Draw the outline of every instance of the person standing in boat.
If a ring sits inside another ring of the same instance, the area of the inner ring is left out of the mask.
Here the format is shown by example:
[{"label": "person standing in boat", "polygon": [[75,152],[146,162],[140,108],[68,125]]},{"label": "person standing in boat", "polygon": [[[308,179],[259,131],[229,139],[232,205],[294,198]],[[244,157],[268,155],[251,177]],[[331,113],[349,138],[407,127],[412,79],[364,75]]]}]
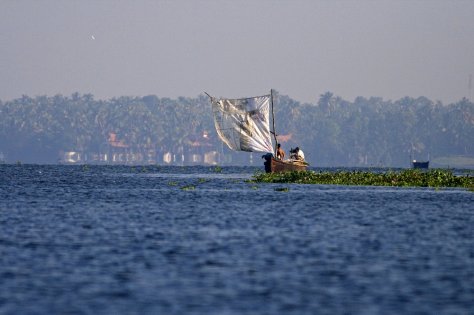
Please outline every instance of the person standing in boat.
[{"label": "person standing in boat", "polygon": [[277,159],[282,160],[284,159],[285,155],[285,153],[283,149],[282,149],[280,144],[278,142],[277,146],[277,150],[276,155]]}]

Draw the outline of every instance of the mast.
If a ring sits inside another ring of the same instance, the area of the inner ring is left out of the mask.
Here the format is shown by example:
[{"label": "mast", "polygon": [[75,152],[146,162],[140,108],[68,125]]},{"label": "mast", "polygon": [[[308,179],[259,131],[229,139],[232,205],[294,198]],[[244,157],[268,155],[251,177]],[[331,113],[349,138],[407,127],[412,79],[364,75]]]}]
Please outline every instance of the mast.
[{"label": "mast", "polygon": [[278,141],[277,140],[275,128],[275,120],[273,104],[273,91],[271,88],[271,102],[272,120],[273,132],[275,143],[274,152],[274,156],[276,157]]}]

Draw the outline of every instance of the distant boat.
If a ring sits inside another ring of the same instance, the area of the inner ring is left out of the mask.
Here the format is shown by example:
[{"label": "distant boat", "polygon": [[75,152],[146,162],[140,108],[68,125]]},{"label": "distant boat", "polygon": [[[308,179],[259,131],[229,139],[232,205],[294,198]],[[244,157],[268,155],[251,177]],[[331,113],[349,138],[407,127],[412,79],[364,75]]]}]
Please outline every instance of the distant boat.
[{"label": "distant boat", "polygon": [[[275,158],[276,154],[277,140],[275,130],[275,123],[273,111],[273,92],[268,95],[237,99],[215,98],[206,93],[209,97],[211,101],[214,118],[215,127],[219,137],[230,149],[235,151],[258,152],[266,153],[261,157],[265,159],[264,166],[267,173],[275,172],[298,171],[306,170],[308,165],[306,162],[292,159],[288,160],[280,160]],[[270,109],[272,114],[273,130],[270,130]],[[271,134],[275,135],[273,144]]]},{"label": "distant boat", "polygon": [[428,169],[429,167],[429,161],[421,161],[413,160],[412,163],[413,168],[416,169]]}]

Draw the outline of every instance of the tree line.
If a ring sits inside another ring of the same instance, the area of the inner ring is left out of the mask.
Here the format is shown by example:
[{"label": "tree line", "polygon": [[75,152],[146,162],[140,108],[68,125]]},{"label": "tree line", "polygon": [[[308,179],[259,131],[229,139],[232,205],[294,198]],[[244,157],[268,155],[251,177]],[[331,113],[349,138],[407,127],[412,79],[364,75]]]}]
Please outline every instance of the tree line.
[{"label": "tree line", "polygon": [[412,159],[423,160],[457,156],[474,157],[474,104],[465,98],[454,104],[444,105],[440,102],[434,102],[425,97],[412,98],[405,97],[396,101],[386,101],[378,97],[365,98],[359,96],[352,103],[328,92],[320,96],[317,104],[300,104],[285,96],[279,98],[284,105],[278,108],[277,117],[285,123],[282,127],[292,133],[314,160],[322,165],[333,166],[382,166],[407,167]]},{"label": "tree line", "polygon": [[[75,93],[70,96],[63,95],[30,97],[25,95],[10,101],[0,101],[0,158],[6,162],[55,163],[60,153],[69,151],[102,153],[111,151],[111,135],[129,151],[162,153],[171,152],[183,154],[196,152],[215,151],[231,156],[242,157],[224,148],[215,131],[211,107],[208,97],[203,95],[193,98],[180,97],[176,99],[162,98],[155,95],[140,97],[120,97],[107,100],[97,100],[90,94]],[[358,97],[352,102],[343,99],[329,92],[322,95],[314,104],[297,102],[288,96],[275,92],[274,104],[276,131],[285,150],[298,146],[304,150],[308,162],[315,166],[378,166],[407,167],[411,158],[422,159],[459,156],[474,158],[474,104],[465,98],[456,103],[445,105],[440,102],[434,102],[425,97],[414,98],[408,97],[393,101],[375,97],[368,98]],[[234,163],[247,163],[244,159],[234,158]]]}]

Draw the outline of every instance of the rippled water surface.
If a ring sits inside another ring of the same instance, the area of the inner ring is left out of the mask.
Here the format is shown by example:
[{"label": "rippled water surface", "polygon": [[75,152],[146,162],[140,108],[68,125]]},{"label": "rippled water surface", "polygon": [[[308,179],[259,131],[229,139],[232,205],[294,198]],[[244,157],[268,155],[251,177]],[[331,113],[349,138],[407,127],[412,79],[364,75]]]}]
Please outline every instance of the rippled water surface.
[{"label": "rippled water surface", "polygon": [[474,192],[458,189],[434,189],[278,184],[256,184],[247,182],[256,168],[223,168],[220,173],[211,167],[132,167],[0,165],[0,314],[474,314]]}]

